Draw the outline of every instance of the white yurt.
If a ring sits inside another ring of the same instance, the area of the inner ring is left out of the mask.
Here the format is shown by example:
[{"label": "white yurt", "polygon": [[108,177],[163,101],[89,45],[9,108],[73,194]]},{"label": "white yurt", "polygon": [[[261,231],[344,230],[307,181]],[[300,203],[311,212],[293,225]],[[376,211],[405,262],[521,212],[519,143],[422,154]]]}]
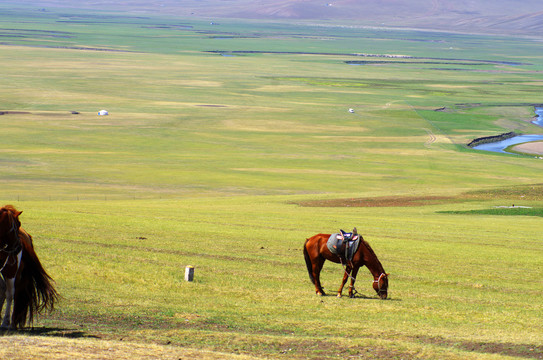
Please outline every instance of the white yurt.
[{"label": "white yurt", "polygon": [[100,110],[98,113],[98,115],[105,116],[103,115],[107,115],[109,114],[107,110]]}]

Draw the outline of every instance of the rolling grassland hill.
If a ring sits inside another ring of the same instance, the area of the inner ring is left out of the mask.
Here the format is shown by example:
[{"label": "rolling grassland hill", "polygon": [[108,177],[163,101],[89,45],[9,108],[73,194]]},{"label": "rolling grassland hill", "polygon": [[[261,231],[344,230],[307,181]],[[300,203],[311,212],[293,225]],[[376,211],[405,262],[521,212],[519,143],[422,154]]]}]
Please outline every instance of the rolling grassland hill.
[{"label": "rolling grassland hill", "polygon": [[319,1],[297,0],[191,0],[184,1],[166,0],[128,0],[115,2],[92,0],[41,0],[37,1],[22,0],[12,3],[18,6],[25,5],[32,6],[44,11],[52,7],[123,11],[141,14],[159,13],[177,16],[192,16],[210,18],[279,19],[304,20],[319,20],[351,22],[367,26],[402,27],[450,31],[501,34],[499,33],[543,36],[543,2],[536,0],[509,1],[501,0],[492,1],[448,0],[337,0]]}]

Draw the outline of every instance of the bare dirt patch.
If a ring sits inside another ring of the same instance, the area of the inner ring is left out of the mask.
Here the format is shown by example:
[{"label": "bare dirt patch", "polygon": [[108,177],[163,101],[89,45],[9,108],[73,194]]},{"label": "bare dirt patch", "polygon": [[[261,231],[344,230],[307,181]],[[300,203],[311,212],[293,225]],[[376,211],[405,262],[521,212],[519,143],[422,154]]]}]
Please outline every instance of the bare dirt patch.
[{"label": "bare dirt patch", "polygon": [[28,115],[49,116],[64,116],[75,115],[79,115],[80,113],[76,111],[58,112],[39,112],[17,111],[13,111],[9,110],[11,111],[0,111],[0,116],[5,115]]},{"label": "bare dirt patch", "polygon": [[306,207],[409,207],[416,206],[433,205],[458,201],[454,198],[445,196],[416,196],[412,197],[406,196],[388,196],[386,197],[364,198],[350,198],[336,199],[312,200],[296,202],[296,204]]},{"label": "bare dirt patch", "polygon": [[454,196],[392,196],[357,198],[323,199],[309,200],[294,202],[291,203],[306,207],[411,207],[433,205],[468,201],[473,200],[484,200],[503,199],[512,200],[539,201],[543,199],[543,183],[541,184],[532,184],[480,190],[472,191]]},{"label": "bare dirt patch", "polygon": [[415,338],[425,343],[451,348],[457,348],[464,351],[492,354],[497,354],[516,357],[535,359],[543,359],[543,347],[537,345],[531,344],[496,343],[486,342],[464,341],[449,340],[437,337],[421,337],[423,336]]},{"label": "bare dirt patch", "polygon": [[[354,358],[359,359],[419,359],[420,357],[414,352],[403,351],[391,348],[386,348],[378,345],[372,346],[360,346],[350,347],[330,341],[319,340],[311,341],[302,340],[300,341],[292,341],[281,344],[281,348],[280,353],[287,355],[291,358],[312,359]],[[311,354],[319,354],[317,355],[309,355]]]},{"label": "bare dirt patch", "polygon": [[543,155],[543,141],[540,141],[536,142],[532,142],[520,144],[512,148],[513,151],[536,155]]},{"label": "bare dirt patch", "polygon": [[10,114],[11,115],[17,115],[30,114],[30,112],[18,111],[0,111],[0,115],[6,115]]}]

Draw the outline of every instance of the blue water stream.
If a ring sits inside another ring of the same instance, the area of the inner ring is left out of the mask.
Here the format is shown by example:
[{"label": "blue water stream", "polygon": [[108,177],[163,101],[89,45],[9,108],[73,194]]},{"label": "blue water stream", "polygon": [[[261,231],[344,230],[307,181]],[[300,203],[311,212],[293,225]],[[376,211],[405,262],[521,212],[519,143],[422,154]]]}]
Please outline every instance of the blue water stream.
[{"label": "blue water stream", "polygon": [[543,107],[536,107],[535,110],[536,116],[537,114],[537,119],[531,122],[539,126],[543,127]]},{"label": "blue water stream", "polygon": [[[543,141],[543,135],[520,135],[515,137],[507,139],[502,141],[484,144],[473,147],[473,149],[480,150],[507,153],[504,149],[510,146],[522,143],[534,141]],[[532,122],[537,125],[543,127],[543,107],[536,107],[535,112],[538,118]]]}]

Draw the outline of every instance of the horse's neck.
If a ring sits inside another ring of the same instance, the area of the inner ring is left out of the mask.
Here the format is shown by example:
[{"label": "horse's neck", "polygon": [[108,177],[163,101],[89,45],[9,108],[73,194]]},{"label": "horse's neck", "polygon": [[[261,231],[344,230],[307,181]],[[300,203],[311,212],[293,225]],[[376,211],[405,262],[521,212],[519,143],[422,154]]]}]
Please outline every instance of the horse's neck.
[{"label": "horse's neck", "polygon": [[381,275],[385,273],[385,271],[383,267],[377,258],[375,258],[375,264],[370,263],[366,263],[366,266],[370,271],[375,279],[379,278]]},{"label": "horse's neck", "polygon": [[382,265],[375,254],[371,248],[367,243],[363,242],[363,248],[365,265],[375,278],[378,278],[381,274],[386,273]]}]

